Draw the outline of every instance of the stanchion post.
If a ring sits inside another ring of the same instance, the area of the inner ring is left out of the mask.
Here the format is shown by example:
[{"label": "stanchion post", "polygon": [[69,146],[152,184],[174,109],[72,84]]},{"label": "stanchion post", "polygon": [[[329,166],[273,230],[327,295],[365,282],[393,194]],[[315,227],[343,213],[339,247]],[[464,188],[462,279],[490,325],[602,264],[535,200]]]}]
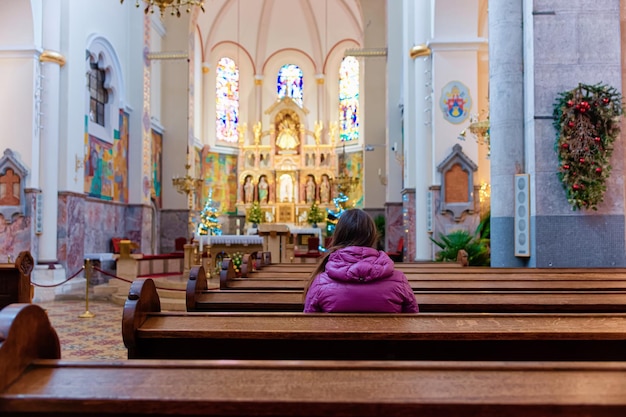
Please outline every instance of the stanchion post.
[{"label": "stanchion post", "polygon": [[92,318],[96,316],[89,311],[89,285],[91,278],[91,274],[92,268],[90,259],[85,259],[85,276],[86,280],[85,285],[86,290],[85,293],[85,302],[86,306],[85,308],[85,312],[77,316],[80,318]]}]

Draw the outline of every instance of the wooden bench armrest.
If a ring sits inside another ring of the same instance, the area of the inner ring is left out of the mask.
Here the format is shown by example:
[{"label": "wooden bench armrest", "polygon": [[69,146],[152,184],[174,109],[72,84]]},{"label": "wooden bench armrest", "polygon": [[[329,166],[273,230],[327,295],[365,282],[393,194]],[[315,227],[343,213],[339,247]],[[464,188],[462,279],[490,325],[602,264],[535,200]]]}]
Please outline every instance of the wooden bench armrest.
[{"label": "wooden bench armrest", "polygon": [[134,281],[131,285],[128,296],[124,306],[122,322],[122,334],[124,343],[128,350],[130,359],[137,345],[137,341],[136,332],[146,320],[148,313],[157,312],[161,312],[160,300],[153,280],[149,278],[145,279],[140,278]]},{"label": "wooden bench armrest", "polygon": [[244,254],[242,258],[242,262],[240,268],[241,277],[244,278],[248,277],[250,273],[254,272],[256,269],[256,263],[258,255],[258,251],[256,251],[248,254]]},{"label": "wooden bench armrest", "polygon": [[13,382],[34,359],[59,359],[61,355],[59,339],[56,332],[53,328],[45,311],[37,305],[20,303],[9,305],[0,311],[0,391]]},{"label": "wooden bench armrest", "polygon": [[220,289],[228,289],[228,282],[236,277],[234,266],[232,259],[228,258],[224,258],[222,262],[222,267],[220,271]]},{"label": "wooden bench armrest", "polygon": [[206,274],[205,270],[203,266],[195,266],[190,270],[190,274],[186,289],[186,307],[187,311],[192,311],[195,307],[198,293],[208,290],[208,283]]}]

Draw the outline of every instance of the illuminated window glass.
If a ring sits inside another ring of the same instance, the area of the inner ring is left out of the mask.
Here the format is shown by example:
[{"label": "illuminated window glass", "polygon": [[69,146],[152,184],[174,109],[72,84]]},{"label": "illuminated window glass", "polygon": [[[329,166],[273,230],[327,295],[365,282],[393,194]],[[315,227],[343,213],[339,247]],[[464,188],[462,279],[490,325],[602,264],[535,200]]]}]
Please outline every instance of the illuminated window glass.
[{"label": "illuminated window glass", "polygon": [[358,114],[359,92],[359,64],[356,58],[349,56],[344,58],[340,67],[339,82],[339,119],[340,127],[339,132],[340,136],[340,140],[345,142],[359,139],[359,119]]},{"label": "illuminated window glass", "polygon": [[232,59],[224,57],[219,60],[216,71],[216,137],[218,141],[223,141],[232,143],[236,143],[238,139],[238,133],[237,129],[238,125],[239,103],[239,72],[235,63]]},{"label": "illuminated window glass", "polygon": [[280,99],[286,96],[291,97],[301,108],[303,104],[303,72],[298,66],[291,64],[282,66],[279,71],[277,79],[277,86],[278,98]]}]

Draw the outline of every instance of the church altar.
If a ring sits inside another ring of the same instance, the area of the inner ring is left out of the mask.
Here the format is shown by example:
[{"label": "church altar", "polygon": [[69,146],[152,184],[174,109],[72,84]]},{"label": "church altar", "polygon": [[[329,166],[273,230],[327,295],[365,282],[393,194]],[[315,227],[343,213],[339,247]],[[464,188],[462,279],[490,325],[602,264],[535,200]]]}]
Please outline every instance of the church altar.
[{"label": "church altar", "polygon": [[212,275],[214,271],[220,269],[219,261],[224,257],[228,257],[233,258],[238,253],[242,255],[264,250],[262,237],[254,235],[199,235],[196,233],[195,238],[198,242],[199,254],[207,252],[209,265],[207,269],[208,273]]},{"label": "church altar", "polygon": [[309,227],[311,228],[297,227],[289,227],[291,235],[316,235],[319,239],[320,245],[323,245],[324,240],[323,242],[322,232],[321,228],[315,228]]},{"label": "church altar", "polygon": [[263,241],[262,237],[254,235],[198,235],[197,233],[195,238],[199,243],[199,248],[201,252],[204,245],[212,246],[213,245],[221,245],[225,246],[240,245],[246,246],[253,245],[262,245]]}]

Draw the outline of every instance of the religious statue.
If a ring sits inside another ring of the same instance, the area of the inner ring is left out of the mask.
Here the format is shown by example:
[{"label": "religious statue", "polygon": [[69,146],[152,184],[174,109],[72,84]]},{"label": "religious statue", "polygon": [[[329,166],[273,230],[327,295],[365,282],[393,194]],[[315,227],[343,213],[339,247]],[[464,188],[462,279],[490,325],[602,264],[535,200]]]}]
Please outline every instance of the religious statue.
[{"label": "religious statue", "polygon": [[337,122],[333,122],[332,124],[331,122],[329,129],[329,133],[330,143],[334,145],[335,141],[338,129],[338,124]]},{"label": "religious statue", "polygon": [[266,176],[261,176],[258,186],[258,190],[259,202],[262,204],[268,204],[269,185],[266,180]]},{"label": "religious statue", "polygon": [[310,204],[314,202],[315,200],[316,185],[314,179],[312,175],[309,175],[305,187],[305,199],[306,203]]},{"label": "religious statue", "polygon": [[280,195],[279,202],[293,202],[293,178],[288,174],[284,174],[279,177],[280,189]]},{"label": "religious statue", "polygon": [[323,122],[321,121],[316,121],[314,127],[314,132],[315,142],[318,146],[321,142],[321,136],[323,128]]},{"label": "religious statue", "polygon": [[320,186],[320,199],[321,203],[329,203],[330,201],[330,184],[329,179],[327,175],[323,175],[322,180]]},{"label": "religious statue", "polygon": [[270,163],[270,154],[268,153],[264,153],[266,154],[261,153],[260,156],[260,164],[261,168],[265,168],[269,167]]},{"label": "religious statue", "polygon": [[250,175],[246,176],[245,181],[243,187],[243,197],[244,203],[251,203],[253,202],[254,192],[254,186],[252,182],[252,178]]},{"label": "religious statue", "polygon": [[245,139],[245,134],[247,130],[247,123],[244,123],[238,126],[237,125],[238,137],[239,142],[243,143]]},{"label": "religious statue", "polygon": [[280,122],[278,136],[276,140],[276,146],[283,150],[293,150],[298,146],[299,142],[297,135],[298,134],[294,120],[287,114],[281,123]]},{"label": "religious statue", "polygon": [[259,145],[261,140],[262,129],[262,125],[261,121],[258,121],[254,126],[253,128],[254,132],[254,143],[255,145]]}]

